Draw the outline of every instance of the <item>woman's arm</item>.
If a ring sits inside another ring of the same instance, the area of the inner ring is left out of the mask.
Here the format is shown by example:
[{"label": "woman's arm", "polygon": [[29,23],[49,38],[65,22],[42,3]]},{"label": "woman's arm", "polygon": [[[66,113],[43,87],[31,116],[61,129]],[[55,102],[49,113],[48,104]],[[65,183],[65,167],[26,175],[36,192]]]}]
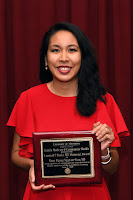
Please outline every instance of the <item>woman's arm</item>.
[{"label": "woman's arm", "polygon": [[97,140],[101,143],[101,156],[105,158],[102,165],[103,169],[111,175],[112,174],[116,171],[118,166],[119,160],[119,155],[117,149],[118,148],[110,148],[110,153],[111,159],[110,157],[106,158],[106,157],[108,153],[107,148],[109,148],[110,145],[114,140],[115,139],[113,131],[108,125],[100,123],[101,122],[98,122],[93,125],[93,129],[92,133],[96,135]]},{"label": "woman's arm", "polygon": [[23,169],[28,169],[28,171],[33,164],[34,166],[34,162],[33,159],[26,158],[22,157],[20,157],[18,153],[20,149],[19,145],[20,139],[20,138],[19,134],[15,131],[14,136],[12,149],[11,158],[12,162],[17,166]]},{"label": "woman's arm", "polygon": [[109,164],[103,165],[102,166],[103,170],[107,172],[107,173],[111,175],[116,172],[119,162],[119,155],[117,150],[118,149],[114,147],[113,149],[113,147],[111,148],[110,149],[111,160]]},{"label": "woman's arm", "polygon": [[14,135],[13,144],[11,156],[12,162],[17,166],[23,169],[25,169],[29,170],[29,179],[31,186],[32,189],[37,191],[42,190],[46,190],[55,189],[55,186],[50,184],[51,185],[45,185],[43,184],[39,186],[35,186],[35,182],[34,165],[34,160],[29,158],[20,157],[18,153],[20,149],[19,145],[20,139],[21,138],[17,132],[15,131]]}]

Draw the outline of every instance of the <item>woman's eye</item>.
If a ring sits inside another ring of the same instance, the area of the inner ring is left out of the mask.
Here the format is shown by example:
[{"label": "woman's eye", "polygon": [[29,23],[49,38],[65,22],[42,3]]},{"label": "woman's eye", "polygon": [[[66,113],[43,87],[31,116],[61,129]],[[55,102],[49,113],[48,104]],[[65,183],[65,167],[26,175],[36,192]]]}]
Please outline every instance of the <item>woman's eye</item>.
[{"label": "woman's eye", "polygon": [[69,49],[70,52],[76,52],[78,50],[74,49]]},{"label": "woman's eye", "polygon": [[52,49],[51,52],[58,52],[60,50],[58,49]]}]

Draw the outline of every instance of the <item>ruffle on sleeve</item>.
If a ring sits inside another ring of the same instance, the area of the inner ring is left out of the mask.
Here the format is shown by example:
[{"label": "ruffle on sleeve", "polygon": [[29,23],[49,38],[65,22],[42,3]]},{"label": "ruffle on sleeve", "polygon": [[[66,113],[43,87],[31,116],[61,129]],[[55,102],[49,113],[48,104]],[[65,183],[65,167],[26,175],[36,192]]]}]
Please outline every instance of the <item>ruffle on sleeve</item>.
[{"label": "ruffle on sleeve", "polygon": [[125,137],[130,135],[124,120],[119,108],[118,107],[114,99],[111,94],[107,93],[106,98],[106,105],[107,111],[115,128],[116,131],[121,141],[124,137]]},{"label": "ruffle on sleeve", "polygon": [[33,142],[32,138],[27,138],[21,137],[21,139],[19,145],[21,149],[19,151],[19,156],[29,158],[33,157]]},{"label": "ruffle on sleeve", "polygon": [[97,107],[98,113],[97,115],[96,122],[100,121],[102,124],[106,124],[110,127],[111,127],[114,133],[115,139],[111,144],[110,147],[120,147],[121,145],[120,140],[113,124],[107,111],[106,106],[103,102],[99,101],[98,100]]},{"label": "ruffle on sleeve", "polygon": [[121,144],[120,140],[126,136],[130,135],[129,134],[128,130],[125,123],[121,113],[115,101],[112,96],[108,92],[106,95],[106,106],[105,104],[98,101],[98,105],[97,108],[98,110],[97,121],[99,121],[106,124],[112,128],[115,136],[115,139],[110,146],[111,147],[120,147],[121,145]]},{"label": "ruffle on sleeve", "polygon": [[22,137],[31,137],[32,139],[32,133],[36,131],[35,130],[34,120],[32,107],[30,99],[28,92],[29,91],[24,91],[26,92],[23,92],[17,101],[14,107],[9,119],[7,123],[8,126],[12,126],[16,127],[16,132]]},{"label": "ruffle on sleeve", "polygon": [[19,145],[21,148],[19,152],[19,155],[25,157],[32,157],[33,155],[33,150],[32,137],[32,133],[35,132],[34,118],[33,113],[32,106],[29,94],[28,95],[28,91],[26,91],[22,93],[16,103],[13,109],[9,119],[7,123],[8,126],[11,126],[16,127],[16,131],[21,137],[20,143]]}]

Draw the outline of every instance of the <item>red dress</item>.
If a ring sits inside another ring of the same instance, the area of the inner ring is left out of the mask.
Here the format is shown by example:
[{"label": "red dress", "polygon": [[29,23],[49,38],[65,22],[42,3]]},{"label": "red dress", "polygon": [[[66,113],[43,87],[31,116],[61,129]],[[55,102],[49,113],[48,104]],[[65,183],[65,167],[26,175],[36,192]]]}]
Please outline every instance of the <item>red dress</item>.
[{"label": "red dress", "polygon": [[[89,117],[79,115],[75,105],[76,97],[62,97],[54,94],[50,92],[46,84],[42,84],[32,88],[22,93],[15,105],[8,122],[7,125],[16,127],[16,131],[21,137],[20,143],[19,145],[21,148],[19,152],[20,156],[28,158],[33,157],[33,151],[32,134],[33,132],[56,131],[86,130],[92,130],[94,123],[98,121],[105,123],[110,126],[113,130],[115,135],[115,139],[110,146],[113,147],[119,147],[121,146],[119,138],[122,138],[129,135],[128,130],[121,114],[118,107],[115,102],[112,96],[108,92],[106,95],[107,102],[106,105],[98,99],[96,110],[94,114]],[[29,181],[28,183],[25,192],[23,200],[76,200],[80,199],[95,200],[99,199],[104,200],[109,200],[110,196],[104,179],[102,184],[91,184],[88,186],[64,187],[59,187],[54,190],[39,192],[32,191]]]}]

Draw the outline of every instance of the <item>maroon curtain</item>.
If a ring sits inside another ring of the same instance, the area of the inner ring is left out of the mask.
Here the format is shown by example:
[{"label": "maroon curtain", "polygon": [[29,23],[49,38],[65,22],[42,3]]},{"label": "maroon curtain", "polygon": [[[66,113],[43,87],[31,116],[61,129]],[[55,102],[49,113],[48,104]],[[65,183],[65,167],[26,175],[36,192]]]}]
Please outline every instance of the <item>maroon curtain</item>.
[{"label": "maroon curtain", "polygon": [[[1,99],[0,97],[1,114],[0,112],[1,126],[0,155],[0,177],[1,183],[0,190],[0,200],[21,200],[26,183],[27,176],[27,172],[18,169],[10,162],[10,158],[13,134],[13,128],[7,128],[5,125],[14,104],[21,92],[35,85],[40,84],[38,76],[39,68],[39,51],[42,38],[45,32],[55,23],[61,21],[65,21],[74,23],[82,29],[90,39],[96,48],[102,80],[106,88],[115,98],[121,110],[131,134],[133,130],[131,125],[133,118],[133,104],[132,106],[133,94],[131,93],[132,87],[132,81],[131,77],[133,73],[133,69],[131,64],[132,60],[131,56],[133,49],[132,36],[132,18],[133,0],[57,0],[22,0],[0,0],[0,89]],[[128,199],[129,200],[133,199],[132,188],[132,175],[131,170],[133,166],[133,162],[131,158],[131,153],[133,149],[133,135],[125,139],[122,144],[122,148],[119,150],[120,156],[120,163],[118,171],[114,175],[107,178],[108,186],[113,200],[119,199],[122,200]]]}]

